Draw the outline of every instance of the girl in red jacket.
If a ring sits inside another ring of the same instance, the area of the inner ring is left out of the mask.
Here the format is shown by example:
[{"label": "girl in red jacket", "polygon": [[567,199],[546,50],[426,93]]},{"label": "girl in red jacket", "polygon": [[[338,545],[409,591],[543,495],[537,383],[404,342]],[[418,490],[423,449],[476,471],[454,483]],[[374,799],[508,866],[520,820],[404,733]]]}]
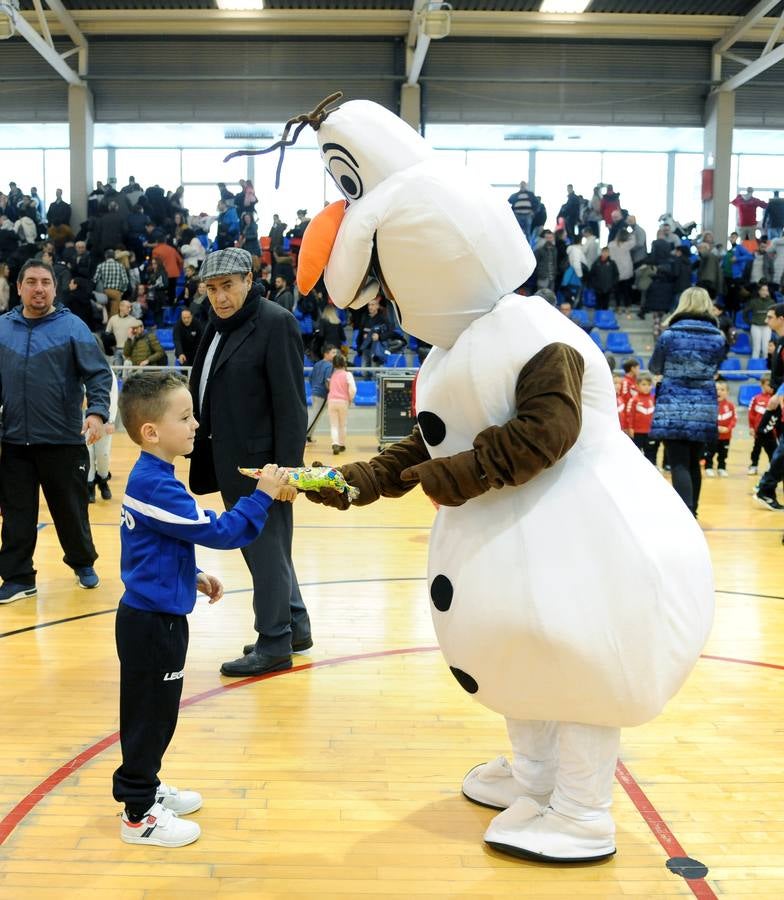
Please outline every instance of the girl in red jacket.
[{"label": "girl in red jacket", "polygon": [[761,392],[754,397],[749,404],[748,417],[750,435],[754,439],[748,471],[749,476],[758,474],[758,467],[761,450],[764,449],[770,461],[777,444],[777,439],[775,431],[776,417],[767,416],[767,425],[760,430],[760,426],[767,410],[767,404],[772,394],[772,390],[769,376],[765,375],[760,378]]},{"label": "girl in red jacket", "polygon": [[718,440],[708,446],[705,456],[705,476],[714,478],[713,465],[713,456],[717,456],[717,469],[720,477],[727,477],[726,462],[733,429],[737,423],[736,408],[728,398],[728,389],[726,381],[719,379],[716,383],[718,406]]}]

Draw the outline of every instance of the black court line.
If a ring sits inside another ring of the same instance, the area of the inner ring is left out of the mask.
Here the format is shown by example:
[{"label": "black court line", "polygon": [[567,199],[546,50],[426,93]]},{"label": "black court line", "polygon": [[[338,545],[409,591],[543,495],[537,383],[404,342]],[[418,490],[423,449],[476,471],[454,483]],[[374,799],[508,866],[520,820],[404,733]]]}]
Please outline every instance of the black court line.
[{"label": "black court line", "polygon": [[[106,609],[36,624],[5,632],[0,634],[0,639],[56,625],[116,612],[117,607]],[[425,577],[399,577],[397,578],[344,579],[328,581],[306,582],[299,582],[300,588],[304,587],[372,583],[416,581],[425,581]],[[252,588],[225,590],[224,595],[246,592],[251,592]]]},{"label": "black court line", "polygon": [[[324,529],[329,530],[354,530],[358,529],[367,530],[411,530],[430,531],[433,526],[405,525],[386,526],[382,525],[369,525],[364,524],[342,525],[294,525],[295,530],[305,530],[309,529],[316,530]],[[91,527],[109,527],[119,529],[119,523],[108,523],[100,522],[98,523],[90,522]],[[51,523],[44,523],[44,525],[39,525],[39,529],[44,526]],[[769,529],[772,531],[777,531],[782,529]]]}]

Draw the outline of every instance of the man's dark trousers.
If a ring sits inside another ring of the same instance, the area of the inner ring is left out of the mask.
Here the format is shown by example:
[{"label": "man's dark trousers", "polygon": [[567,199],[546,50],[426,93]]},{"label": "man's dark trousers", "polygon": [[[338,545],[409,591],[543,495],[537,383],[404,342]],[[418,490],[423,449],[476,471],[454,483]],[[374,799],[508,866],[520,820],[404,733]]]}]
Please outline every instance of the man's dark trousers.
[{"label": "man's dark trousers", "polygon": [[64,554],[64,562],[73,569],[92,566],[97,557],[89,526],[87,477],[89,466],[89,454],[85,444],[49,445],[18,445],[3,442],[0,460],[0,502],[3,511],[2,532],[2,546],[0,550],[0,576],[3,581],[31,586],[35,584],[36,571],[32,562],[37,540],[39,507],[39,487],[42,489]]}]

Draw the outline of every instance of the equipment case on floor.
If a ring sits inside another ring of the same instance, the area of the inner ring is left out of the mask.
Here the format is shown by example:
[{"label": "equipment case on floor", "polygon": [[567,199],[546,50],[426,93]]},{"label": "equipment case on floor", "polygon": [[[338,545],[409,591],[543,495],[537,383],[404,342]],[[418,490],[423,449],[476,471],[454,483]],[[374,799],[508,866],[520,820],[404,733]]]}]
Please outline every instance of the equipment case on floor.
[{"label": "equipment case on floor", "polygon": [[413,382],[416,376],[412,373],[401,372],[393,374],[379,374],[378,379],[377,432],[380,451],[385,445],[390,444],[409,436],[415,424],[415,420],[411,408]]}]

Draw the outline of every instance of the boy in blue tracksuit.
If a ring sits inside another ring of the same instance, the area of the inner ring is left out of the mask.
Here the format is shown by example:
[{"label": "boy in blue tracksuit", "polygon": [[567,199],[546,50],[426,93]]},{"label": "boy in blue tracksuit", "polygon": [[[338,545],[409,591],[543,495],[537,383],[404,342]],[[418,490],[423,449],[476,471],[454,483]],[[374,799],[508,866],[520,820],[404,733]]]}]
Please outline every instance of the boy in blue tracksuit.
[{"label": "boy in blue tracksuit", "polygon": [[272,464],[265,467],[254,494],[240,498],[231,510],[219,515],[201,509],[174,474],[174,458],[192,452],[196,428],[191,396],[184,381],[172,372],[153,372],[133,376],[126,381],[119,399],[120,414],[128,434],[143,450],[129,477],[121,516],[121,574],[125,590],[118,608],[115,629],[120,668],[120,735],[123,761],[113,777],[113,797],[126,805],[121,822],[121,837],[124,842],[172,847],[188,845],[199,837],[200,829],[196,823],[177,818],[201,808],[202,796],[195,791],[179,791],[158,781],[158,774],[163,756],[176,728],[188,640],[187,614],[193,610],[197,590],[216,602],[224,594],[221,582],[196,568],[194,544],[220,549],[241,548],[255,539],[264,527],[269,509],[287,480],[288,471]]}]

